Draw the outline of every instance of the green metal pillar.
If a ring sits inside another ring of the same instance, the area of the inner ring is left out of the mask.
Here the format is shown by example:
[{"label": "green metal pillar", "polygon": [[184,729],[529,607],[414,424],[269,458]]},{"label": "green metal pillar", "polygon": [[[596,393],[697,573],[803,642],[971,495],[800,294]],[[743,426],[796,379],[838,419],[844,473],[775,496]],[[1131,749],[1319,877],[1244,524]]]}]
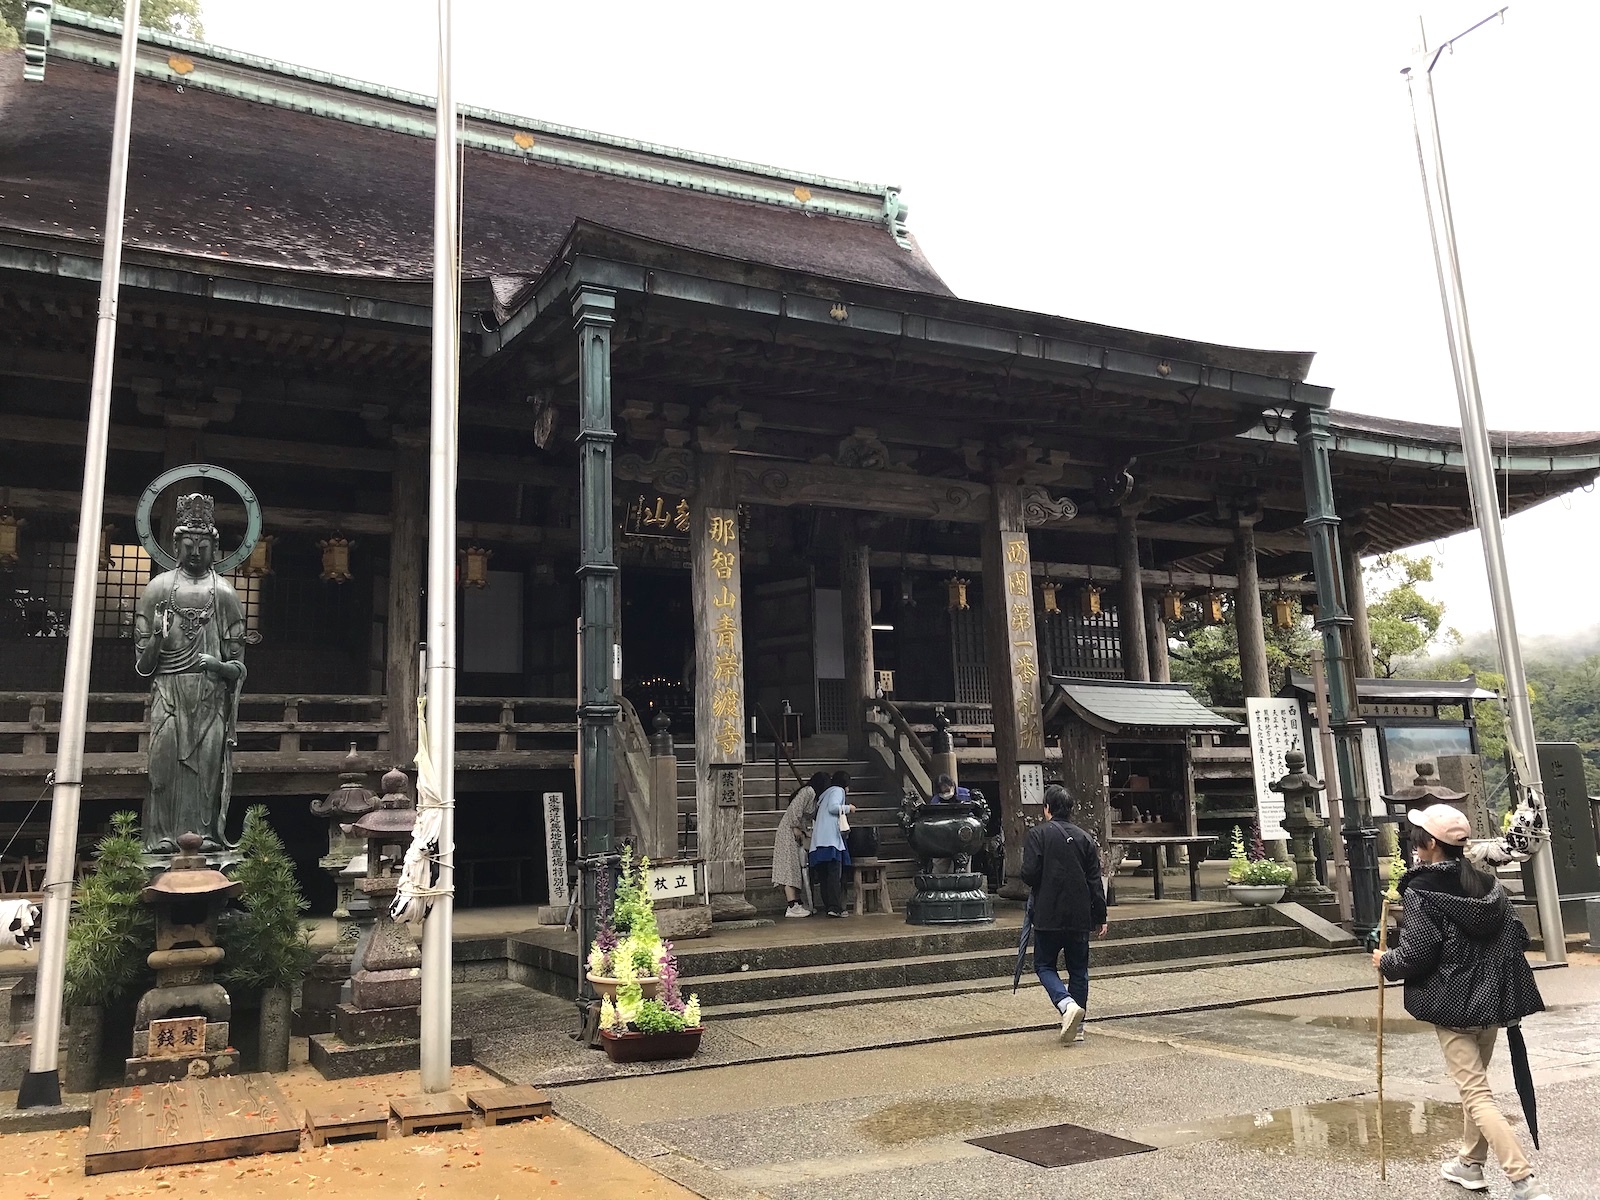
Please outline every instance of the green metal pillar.
[{"label": "green metal pillar", "polygon": [[1328,411],[1308,408],[1297,415],[1296,426],[1307,505],[1307,529],[1317,590],[1316,627],[1323,637],[1326,662],[1329,710],[1344,808],[1344,834],[1351,877],[1353,931],[1362,938],[1378,926],[1380,887],[1375,838],[1362,751],[1363,722],[1359,720],[1354,664],[1350,649],[1351,619],[1344,603],[1342,562],[1329,456],[1332,437]]},{"label": "green metal pillar", "polygon": [[616,634],[614,600],[618,574],[614,553],[611,457],[616,435],[612,427],[610,375],[610,339],[616,300],[611,290],[580,286],[573,295],[572,305],[578,342],[580,428],[577,437],[580,473],[580,562],[577,574],[581,591],[579,686],[579,777],[580,937],[578,983],[580,1021],[587,1023],[596,996],[586,978],[586,954],[596,934],[598,871],[611,869],[604,861],[612,852],[616,783],[613,739],[620,708],[614,670]]}]

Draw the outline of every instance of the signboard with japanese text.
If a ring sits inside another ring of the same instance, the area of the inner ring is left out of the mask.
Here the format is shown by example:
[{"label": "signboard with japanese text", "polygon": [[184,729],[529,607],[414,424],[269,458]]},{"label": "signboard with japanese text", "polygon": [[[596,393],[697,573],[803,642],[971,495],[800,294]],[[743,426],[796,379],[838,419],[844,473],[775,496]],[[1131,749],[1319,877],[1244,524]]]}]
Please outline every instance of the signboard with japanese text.
[{"label": "signboard with japanese text", "polygon": [[1282,794],[1272,790],[1270,784],[1279,780],[1287,773],[1286,756],[1291,749],[1303,749],[1300,702],[1295,699],[1248,697],[1246,701],[1259,825],[1262,839],[1267,841],[1284,840],[1288,837],[1281,826],[1285,811]]},{"label": "signboard with japanese text", "polygon": [[562,792],[545,792],[542,796],[549,894],[549,903],[554,906],[565,903],[568,893],[568,856],[565,823],[565,798]]},{"label": "signboard with japanese text", "polygon": [[737,514],[733,508],[706,508],[699,515],[705,535],[704,568],[693,582],[702,593],[696,606],[697,616],[709,623],[708,660],[697,664],[700,674],[698,685],[709,697],[705,734],[711,739],[711,764],[742,765],[744,758],[744,688],[740,548]]},{"label": "signboard with japanese text", "polygon": [[1042,755],[1044,745],[1039,698],[1040,657],[1036,633],[1028,534],[1021,532],[1006,532],[1001,534],[1004,577],[1002,600],[1006,607],[1006,632],[1009,667],[1013,679],[1018,751],[1021,756],[1032,757]]},{"label": "signboard with japanese text", "polygon": [[628,537],[659,538],[688,541],[691,525],[691,508],[685,498],[649,492],[641,492],[634,495],[628,502],[623,525],[623,534]]},{"label": "signboard with japanese text", "polygon": [[1036,763],[1023,763],[1018,766],[1021,801],[1025,805],[1043,805],[1045,784],[1043,766]]},{"label": "signboard with japanese text", "polygon": [[696,866],[692,863],[652,866],[646,875],[647,890],[652,899],[656,901],[686,896],[695,896],[699,890],[696,883]]},{"label": "signboard with japanese text", "polygon": [[205,1051],[206,1023],[205,1016],[182,1016],[151,1021],[148,1033],[147,1056],[157,1058],[177,1058],[198,1055]]}]

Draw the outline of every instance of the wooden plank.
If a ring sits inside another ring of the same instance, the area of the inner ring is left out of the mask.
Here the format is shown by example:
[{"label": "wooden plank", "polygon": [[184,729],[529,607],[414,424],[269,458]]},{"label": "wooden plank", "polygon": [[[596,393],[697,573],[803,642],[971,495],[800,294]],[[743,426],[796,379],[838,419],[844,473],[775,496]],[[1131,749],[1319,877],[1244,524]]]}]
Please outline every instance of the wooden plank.
[{"label": "wooden plank", "polygon": [[444,1129],[466,1129],[473,1123],[473,1111],[459,1095],[446,1093],[394,1098],[390,1103],[392,1115],[398,1121],[401,1135],[408,1136],[417,1132]]},{"label": "wooden plank", "polygon": [[268,1074],[225,1076],[140,1087],[108,1089],[97,1094],[92,1114],[83,1170],[88,1175],[217,1160],[226,1158],[293,1151],[299,1147],[300,1125],[290,1114],[287,1102]]},{"label": "wooden plank", "polygon": [[322,1146],[331,1141],[338,1142],[362,1139],[384,1140],[388,1137],[389,1110],[381,1104],[356,1100],[307,1108],[305,1115],[305,1125],[313,1146]]},{"label": "wooden plank", "polygon": [[543,1092],[528,1086],[515,1085],[467,1093],[467,1103],[481,1115],[487,1127],[509,1121],[549,1116],[553,1104]]}]

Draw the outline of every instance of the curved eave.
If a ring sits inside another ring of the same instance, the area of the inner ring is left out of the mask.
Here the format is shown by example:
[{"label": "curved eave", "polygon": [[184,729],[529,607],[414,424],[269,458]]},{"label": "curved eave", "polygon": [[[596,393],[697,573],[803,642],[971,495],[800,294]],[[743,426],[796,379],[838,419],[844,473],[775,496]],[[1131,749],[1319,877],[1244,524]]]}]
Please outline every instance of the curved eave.
[{"label": "curved eave", "polygon": [[[1354,427],[1344,419],[1347,414],[1332,413],[1333,452],[1374,460],[1398,462],[1465,471],[1466,463],[1459,430],[1449,426],[1425,426],[1407,422],[1408,436],[1388,435],[1377,429]],[[1495,472],[1519,475],[1571,475],[1593,477],[1600,472],[1600,433],[1545,434],[1513,431],[1491,431],[1489,435]],[[1260,426],[1239,435],[1246,439],[1295,447],[1295,431],[1283,426],[1272,433]],[[1429,436],[1411,436],[1408,430],[1426,430]],[[1361,418],[1364,426],[1375,419]]]}]

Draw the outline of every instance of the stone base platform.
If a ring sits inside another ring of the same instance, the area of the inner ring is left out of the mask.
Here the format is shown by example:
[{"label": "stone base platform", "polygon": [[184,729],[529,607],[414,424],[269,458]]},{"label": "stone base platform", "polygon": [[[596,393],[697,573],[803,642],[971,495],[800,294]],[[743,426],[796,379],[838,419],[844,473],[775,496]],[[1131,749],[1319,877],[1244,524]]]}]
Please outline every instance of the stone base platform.
[{"label": "stone base platform", "polygon": [[[313,1035],[309,1040],[310,1062],[325,1079],[339,1079],[420,1069],[420,1041],[414,1038],[354,1045],[346,1042],[335,1033]],[[473,1062],[472,1040],[470,1036],[452,1036],[450,1057],[452,1065],[468,1065]]]}]

